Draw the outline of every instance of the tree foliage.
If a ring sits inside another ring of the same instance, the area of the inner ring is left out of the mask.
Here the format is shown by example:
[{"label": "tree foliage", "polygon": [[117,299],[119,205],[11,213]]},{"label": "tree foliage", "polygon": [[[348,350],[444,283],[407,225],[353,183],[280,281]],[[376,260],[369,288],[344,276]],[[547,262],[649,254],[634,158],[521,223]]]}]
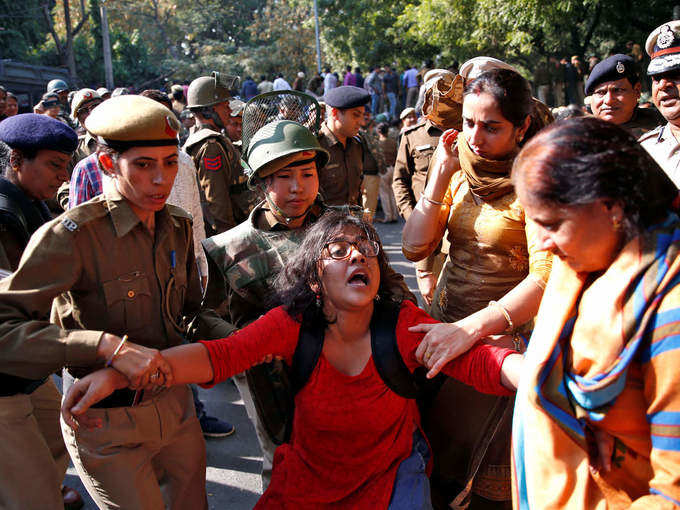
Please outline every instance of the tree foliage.
[{"label": "tree foliage", "polygon": [[[308,74],[316,70],[312,0],[23,0],[20,4],[12,0],[0,0],[0,57],[69,68],[78,85],[96,85],[104,83],[99,2],[105,1],[108,9],[115,83],[136,86],[161,86],[168,81],[183,82],[213,70],[252,75],[282,73],[291,81],[300,69]],[[672,0],[648,0],[643,4],[633,0],[318,0],[323,62],[338,70],[349,64],[365,67],[395,63],[402,67],[432,59],[442,67],[483,53],[506,60],[529,72],[539,60],[549,55],[604,55],[611,51],[625,51],[628,40],[642,45],[651,29],[672,18]]]}]

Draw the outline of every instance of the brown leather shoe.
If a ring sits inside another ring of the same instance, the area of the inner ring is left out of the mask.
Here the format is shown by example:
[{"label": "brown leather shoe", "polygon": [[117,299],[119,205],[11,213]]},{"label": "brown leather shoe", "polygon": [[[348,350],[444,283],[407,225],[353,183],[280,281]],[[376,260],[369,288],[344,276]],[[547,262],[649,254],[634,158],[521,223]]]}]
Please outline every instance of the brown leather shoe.
[{"label": "brown leather shoe", "polygon": [[65,510],[80,510],[84,506],[84,502],[82,498],[78,492],[74,489],[67,486],[62,486],[62,493],[64,506]]}]

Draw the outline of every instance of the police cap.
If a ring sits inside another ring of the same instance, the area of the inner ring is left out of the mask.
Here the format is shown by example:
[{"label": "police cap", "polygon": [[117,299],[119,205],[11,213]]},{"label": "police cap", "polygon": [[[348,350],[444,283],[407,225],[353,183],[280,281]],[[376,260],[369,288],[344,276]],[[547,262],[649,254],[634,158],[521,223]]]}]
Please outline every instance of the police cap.
[{"label": "police cap", "polygon": [[235,117],[242,116],[246,103],[237,98],[233,98],[229,100],[229,105],[231,112],[231,117]]},{"label": "police cap", "polygon": [[26,150],[53,150],[71,154],[77,148],[78,140],[75,131],[64,123],[45,115],[26,113],[10,117],[0,122],[0,140],[13,149]]},{"label": "police cap", "polygon": [[585,85],[585,91],[586,95],[591,95],[596,87],[601,84],[607,82],[627,78],[631,85],[636,85],[639,81],[639,77],[635,68],[635,63],[632,57],[622,54],[615,54],[603,60],[594,66],[588,79]]},{"label": "police cap", "polygon": [[72,105],[71,118],[75,120],[78,114],[79,110],[87,105],[91,105],[93,103],[98,103],[102,102],[102,97],[94,90],[89,88],[81,89],[75,93],[72,101]]},{"label": "police cap", "polygon": [[645,46],[647,52],[651,59],[647,72],[648,75],[653,75],[675,70],[680,69],[680,20],[676,20],[664,24],[654,30],[647,39]]},{"label": "police cap", "polygon": [[108,100],[95,107],[85,122],[85,128],[94,136],[98,136],[98,141],[118,151],[123,151],[132,147],[147,146],[169,146],[178,144],[177,134],[180,128],[179,122],[173,113],[160,103],[149,98],[138,95],[123,95]]},{"label": "police cap", "polygon": [[326,105],[339,109],[347,109],[364,106],[370,101],[370,94],[365,90],[361,88],[353,86],[340,86],[330,90],[325,94],[324,99]]},{"label": "police cap", "polygon": [[408,107],[403,110],[402,111],[399,118],[401,119],[399,120],[403,120],[407,117],[412,114],[415,114],[415,109],[412,107]]}]

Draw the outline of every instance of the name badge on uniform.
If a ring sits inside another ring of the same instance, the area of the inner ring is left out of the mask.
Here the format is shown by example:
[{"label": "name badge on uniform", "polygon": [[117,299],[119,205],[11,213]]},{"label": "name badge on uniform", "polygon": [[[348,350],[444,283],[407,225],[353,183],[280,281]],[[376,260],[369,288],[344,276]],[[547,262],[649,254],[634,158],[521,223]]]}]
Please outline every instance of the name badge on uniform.
[{"label": "name badge on uniform", "polygon": [[78,227],[78,225],[72,220],[68,218],[64,218],[61,223],[67,230],[71,232],[75,231]]},{"label": "name badge on uniform", "polygon": [[425,145],[416,146],[416,150],[420,152],[424,151],[425,150],[433,148],[431,144],[427,144]]}]

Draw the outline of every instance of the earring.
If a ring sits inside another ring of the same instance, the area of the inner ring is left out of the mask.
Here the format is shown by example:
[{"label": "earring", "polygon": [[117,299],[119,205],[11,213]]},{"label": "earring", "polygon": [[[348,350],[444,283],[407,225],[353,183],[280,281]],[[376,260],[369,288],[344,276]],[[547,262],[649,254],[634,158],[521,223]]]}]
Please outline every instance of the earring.
[{"label": "earring", "polygon": [[619,218],[612,218],[612,226],[616,232],[620,231],[622,226],[621,221]]},{"label": "earring", "polygon": [[316,293],[315,298],[315,304],[317,308],[321,308],[322,304],[321,299],[321,295],[320,293]]}]

